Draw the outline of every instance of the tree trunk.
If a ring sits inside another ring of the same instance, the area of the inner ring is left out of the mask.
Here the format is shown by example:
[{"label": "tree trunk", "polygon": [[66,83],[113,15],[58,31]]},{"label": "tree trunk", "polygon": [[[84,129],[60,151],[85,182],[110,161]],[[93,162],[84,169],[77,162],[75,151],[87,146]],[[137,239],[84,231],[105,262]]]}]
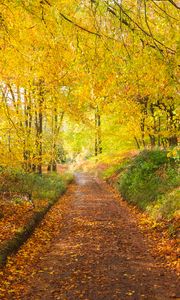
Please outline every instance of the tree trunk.
[{"label": "tree trunk", "polygon": [[35,141],[36,149],[36,156],[37,156],[36,160],[37,160],[36,166],[36,170],[41,176],[42,172],[42,161],[43,147],[42,143],[43,125],[43,111],[44,95],[43,86],[43,82],[42,78],[39,82],[38,89],[39,89],[37,101],[37,108],[35,114],[35,118],[36,136],[36,143]]},{"label": "tree trunk", "polygon": [[101,132],[101,118],[100,116],[98,107],[96,108],[95,117],[95,156],[97,156],[102,153],[102,147]]},{"label": "tree trunk", "polygon": [[140,149],[140,144],[136,136],[134,137],[137,147],[137,149]]}]

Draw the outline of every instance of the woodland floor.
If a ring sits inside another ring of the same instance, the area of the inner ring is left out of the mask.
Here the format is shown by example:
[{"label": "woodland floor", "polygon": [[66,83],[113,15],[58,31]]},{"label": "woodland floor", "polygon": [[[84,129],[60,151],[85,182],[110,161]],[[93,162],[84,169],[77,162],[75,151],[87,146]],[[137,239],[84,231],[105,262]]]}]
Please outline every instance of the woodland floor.
[{"label": "woodland floor", "polygon": [[[76,174],[76,181],[68,190],[63,199],[56,204],[47,215],[48,221],[44,221],[37,230],[42,231],[38,238],[37,233],[24,245],[17,255],[10,260],[3,272],[0,272],[3,276],[1,292],[1,299],[31,299],[36,300],[41,299],[80,300],[111,300],[115,299],[120,300],[133,299],[158,300],[179,299],[180,295],[177,290],[178,286],[178,278],[175,272],[165,267],[162,263],[161,259],[153,255],[150,243],[146,237],[138,228],[136,219],[132,217],[131,212],[127,205],[115,196],[106,184],[87,174]],[[28,251],[34,252],[36,247],[39,247],[32,258]],[[44,234],[44,243],[41,239]]]}]

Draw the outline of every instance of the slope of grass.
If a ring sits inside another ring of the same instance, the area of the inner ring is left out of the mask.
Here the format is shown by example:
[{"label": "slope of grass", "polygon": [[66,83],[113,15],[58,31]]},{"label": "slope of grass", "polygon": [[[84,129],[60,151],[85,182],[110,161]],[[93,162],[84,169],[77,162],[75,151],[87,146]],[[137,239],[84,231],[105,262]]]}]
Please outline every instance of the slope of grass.
[{"label": "slope of grass", "polygon": [[175,188],[180,184],[180,176],[178,168],[178,164],[176,160],[172,158],[168,158],[166,151],[143,151],[128,164],[125,168],[120,177],[118,181],[118,188],[121,193],[123,197],[131,203],[136,204],[140,208],[144,210],[151,204],[155,201],[159,200],[163,195],[171,191]]},{"label": "slope of grass", "polygon": [[132,204],[137,206],[140,209],[147,212],[154,220],[161,220],[163,219],[167,221],[180,218],[180,193],[179,189],[180,183],[179,160],[177,156],[170,157],[166,151],[160,150],[147,150],[141,152],[137,155],[128,159],[128,158],[114,165],[114,164],[110,166],[105,170],[103,172],[101,176],[109,182],[115,184],[117,188],[125,200]]}]

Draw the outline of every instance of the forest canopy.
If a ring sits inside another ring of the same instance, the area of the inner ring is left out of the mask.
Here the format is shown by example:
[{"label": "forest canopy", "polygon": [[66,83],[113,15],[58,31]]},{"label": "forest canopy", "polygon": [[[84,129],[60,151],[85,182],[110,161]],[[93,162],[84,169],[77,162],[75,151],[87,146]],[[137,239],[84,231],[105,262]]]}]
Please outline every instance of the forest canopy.
[{"label": "forest canopy", "polygon": [[41,173],[43,164],[49,164],[52,170],[57,162],[65,160],[65,152],[72,157],[83,151],[88,156],[117,151],[123,147],[177,147],[179,130],[180,76],[180,20],[179,16],[180,2],[171,0],[164,1],[146,0],[132,1],[128,0],[106,1],[86,0],[82,1],[46,0],[37,1],[33,0],[1,0],[0,5],[0,111],[1,115],[0,128],[0,164],[22,165],[26,171],[35,171]]}]

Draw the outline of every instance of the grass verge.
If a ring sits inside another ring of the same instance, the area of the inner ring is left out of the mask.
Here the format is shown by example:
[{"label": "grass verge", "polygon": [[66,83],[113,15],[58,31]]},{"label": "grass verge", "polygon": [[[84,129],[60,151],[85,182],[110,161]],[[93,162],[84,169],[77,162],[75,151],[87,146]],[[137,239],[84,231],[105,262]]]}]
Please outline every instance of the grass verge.
[{"label": "grass verge", "polygon": [[[40,176],[36,174],[28,174],[18,170],[3,170],[0,175],[4,179],[1,182],[1,194],[5,193],[6,198],[0,201],[1,218],[0,223],[1,234],[0,237],[0,266],[2,266],[6,263],[7,257],[13,253],[17,252],[21,245],[29,238],[50,208],[56,203],[60,196],[65,192],[67,184],[71,182],[73,178],[71,174],[65,174],[61,176],[57,174],[44,174]],[[27,217],[23,215],[27,213]]]},{"label": "grass verge", "polygon": [[113,166],[104,171],[103,178],[111,183],[115,179],[116,183],[116,187],[121,194],[123,198],[131,204],[136,206],[141,210],[147,212],[149,216],[158,222],[164,221],[169,222],[169,233],[173,235],[178,232],[178,220],[180,217],[180,192],[179,188],[180,184],[180,174],[179,170],[178,157],[168,157],[168,153],[166,151],[158,150],[151,151],[146,150],[133,158],[124,161],[115,166]]}]

